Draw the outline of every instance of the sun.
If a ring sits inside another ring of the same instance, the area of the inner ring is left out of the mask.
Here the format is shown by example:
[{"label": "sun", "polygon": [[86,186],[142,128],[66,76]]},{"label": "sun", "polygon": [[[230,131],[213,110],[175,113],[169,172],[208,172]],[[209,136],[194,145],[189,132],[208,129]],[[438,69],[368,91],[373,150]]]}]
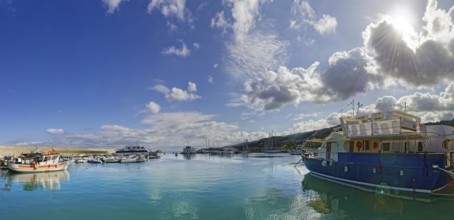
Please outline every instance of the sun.
[{"label": "sun", "polygon": [[393,8],[395,9],[384,18],[388,21],[389,21],[394,28],[397,33],[402,37],[402,39],[407,45],[408,46],[413,49],[416,47],[416,41],[417,35],[413,27],[414,19],[414,13],[407,8],[409,7],[398,6],[400,7]]}]

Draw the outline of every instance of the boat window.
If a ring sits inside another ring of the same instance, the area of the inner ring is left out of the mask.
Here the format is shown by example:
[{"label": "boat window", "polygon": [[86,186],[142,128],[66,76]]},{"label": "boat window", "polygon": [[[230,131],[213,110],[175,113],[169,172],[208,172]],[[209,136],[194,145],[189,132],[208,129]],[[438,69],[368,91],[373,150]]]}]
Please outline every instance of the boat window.
[{"label": "boat window", "polygon": [[400,132],[399,130],[400,126],[398,122],[397,121],[393,121],[392,124],[392,130],[393,134],[399,134]]},{"label": "boat window", "polygon": [[382,123],[381,126],[382,134],[389,134],[390,133],[389,130],[388,124],[384,123]]},{"label": "boat window", "polygon": [[452,150],[453,148],[453,142],[450,140],[444,140],[442,144],[442,147],[445,149]]},{"label": "boat window", "polygon": [[371,141],[368,140],[364,141],[365,146],[365,150],[368,151],[370,150],[370,142]]},{"label": "boat window", "polygon": [[349,144],[349,152],[354,152],[354,141],[350,141]]},{"label": "boat window", "polygon": [[351,128],[351,133],[352,131],[351,135],[353,136],[357,136],[358,132],[357,127],[354,125],[352,125]]},{"label": "boat window", "polygon": [[382,148],[384,152],[389,151],[390,151],[390,143],[382,143]]},{"label": "boat window", "polygon": [[371,127],[372,125],[372,134],[374,135],[378,135],[379,134],[379,130],[378,125],[377,123],[372,123]]},{"label": "boat window", "polygon": [[423,145],[424,147],[423,142],[418,142],[418,150],[419,152],[423,151]]},{"label": "boat window", "polygon": [[365,136],[367,135],[366,129],[365,125],[360,125],[360,135]]}]

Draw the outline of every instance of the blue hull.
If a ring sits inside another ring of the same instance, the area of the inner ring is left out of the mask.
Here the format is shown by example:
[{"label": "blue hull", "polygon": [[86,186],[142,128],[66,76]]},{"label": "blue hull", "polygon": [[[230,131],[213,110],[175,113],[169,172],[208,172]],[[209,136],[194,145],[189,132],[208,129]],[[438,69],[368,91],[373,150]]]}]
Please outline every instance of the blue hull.
[{"label": "blue hull", "polygon": [[386,154],[364,153],[338,153],[338,161],[329,163],[325,162],[320,158],[315,158],[303,157],[305,166],[313,173],[331,180],[351,185],[375,189],[379,187],[402,191],[418,192],[425,193],[432,193],[441,189],[454,180],[445,172],[433,166],[434,165],[444,168],[446,158],[444,154]]}]

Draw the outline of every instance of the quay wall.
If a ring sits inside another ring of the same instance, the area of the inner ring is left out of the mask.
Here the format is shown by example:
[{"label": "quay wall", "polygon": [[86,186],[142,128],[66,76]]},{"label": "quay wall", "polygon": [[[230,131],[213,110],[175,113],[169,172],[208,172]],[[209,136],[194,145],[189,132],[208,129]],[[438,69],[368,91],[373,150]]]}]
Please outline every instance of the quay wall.
[{"label": "quay wall", "polygon": [[10,156],[19,155],[23,153],[28,153],[37,150],[44,153],[45,152],[51,151],[53,150],[60,153],[65,156],[75,155],[82,154],[109,154],[114,153],[116,149],[104,148],[78,148],[58,147],[30,146],[0,146],[0,156]]}]

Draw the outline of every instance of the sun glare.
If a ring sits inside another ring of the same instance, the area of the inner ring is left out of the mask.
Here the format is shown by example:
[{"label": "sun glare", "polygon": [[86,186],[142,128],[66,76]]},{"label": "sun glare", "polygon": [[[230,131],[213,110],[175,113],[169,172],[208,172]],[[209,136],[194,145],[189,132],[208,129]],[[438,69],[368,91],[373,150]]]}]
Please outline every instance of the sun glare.
[{"label": "sun glare", "polygon": [[416,41],[415,39],[417,35],[414,29],[412,24],[414,20],[413,18],[414,16],[412,12],[410,11],[405,7],[396,7],[386,18],[393,26],[397,33],[399,33],[408,46],[414,50],[416,46]]}]

